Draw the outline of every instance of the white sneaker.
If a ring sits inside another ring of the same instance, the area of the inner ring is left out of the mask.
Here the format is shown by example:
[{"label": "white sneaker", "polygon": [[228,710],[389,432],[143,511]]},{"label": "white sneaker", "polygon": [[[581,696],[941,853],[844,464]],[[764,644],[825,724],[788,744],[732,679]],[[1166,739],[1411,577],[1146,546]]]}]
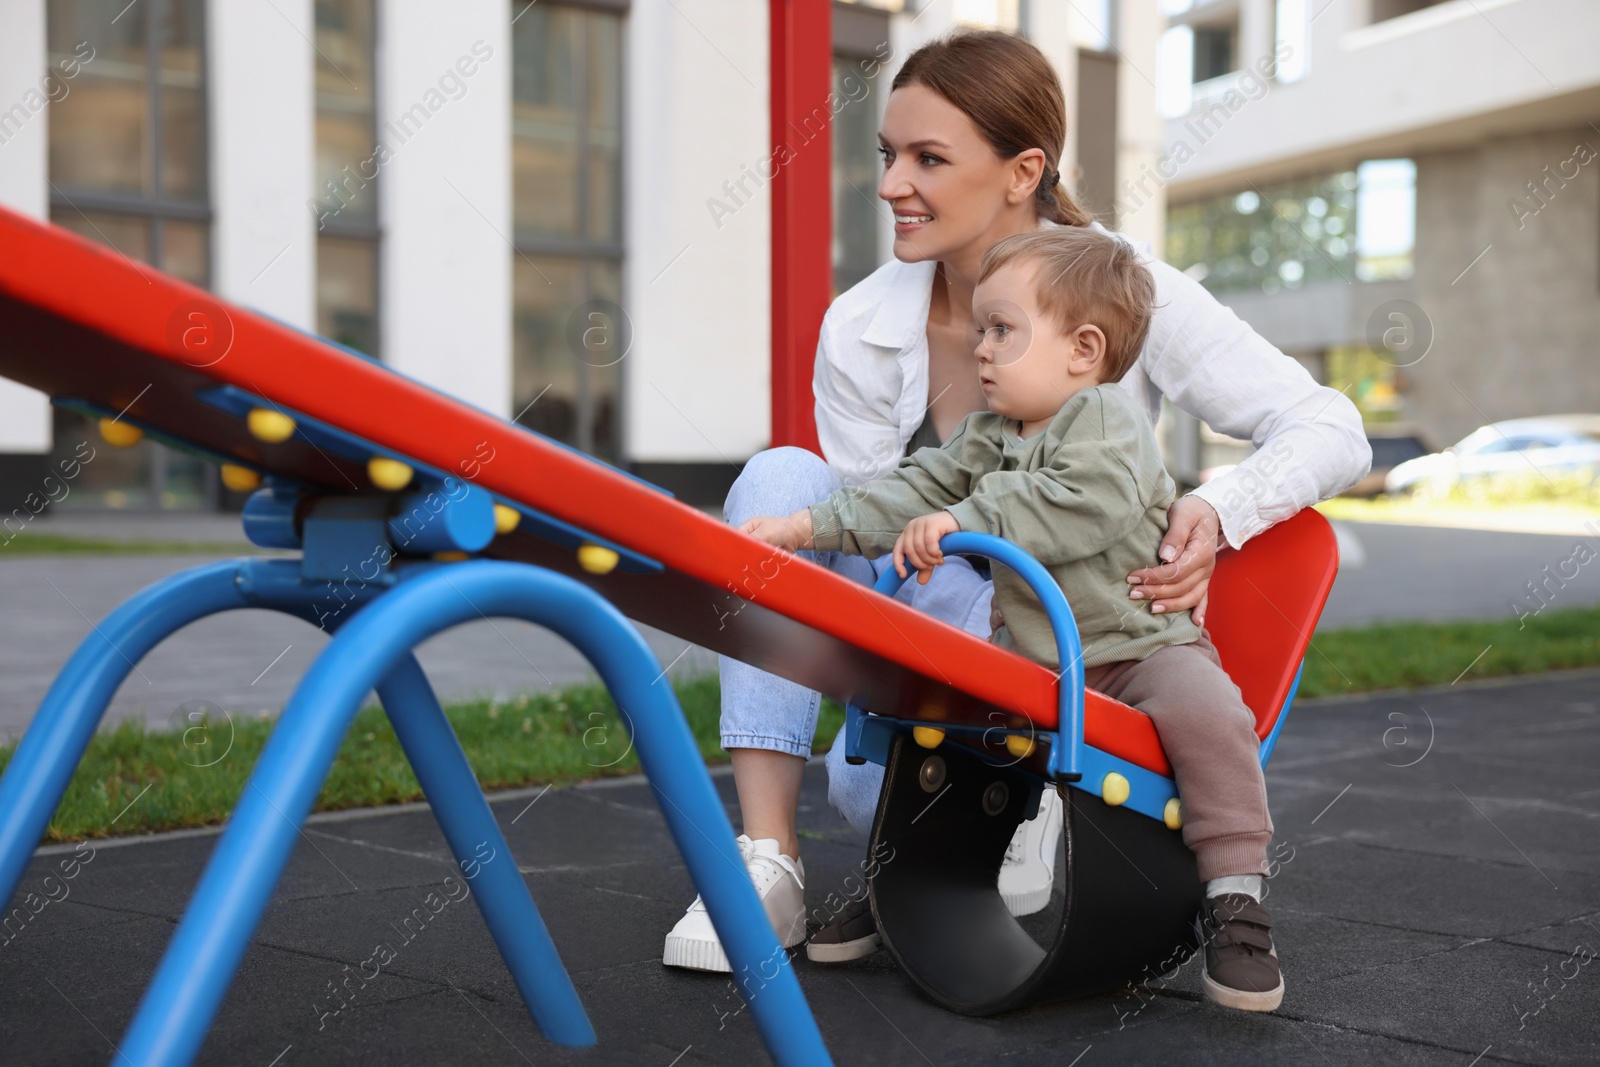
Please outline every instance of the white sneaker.
[{"label": "white sneaker", "polygon": [[[783,947],[791,948],[805,940],[804,864],[781,854],[776,839],[752,840],[741,834],[736,840],[753,883]],[[702,898],[698,896],[666,938],[663,955],[664,965],[697,970],[730,973],[732,969],[722,947]]]},{"label": "white sneaker", "polygon": [[1025,916],[1042,910],[1050,900],[1055,871],[1055,860],[1063,825],[1063,805],[1060,797],[1054,788],[1047,785],[1041,796],[1039,813],[1033,818],[1019,825],[1007,850],[998,878],[998,887],[1008,909],[1013,916]]}]

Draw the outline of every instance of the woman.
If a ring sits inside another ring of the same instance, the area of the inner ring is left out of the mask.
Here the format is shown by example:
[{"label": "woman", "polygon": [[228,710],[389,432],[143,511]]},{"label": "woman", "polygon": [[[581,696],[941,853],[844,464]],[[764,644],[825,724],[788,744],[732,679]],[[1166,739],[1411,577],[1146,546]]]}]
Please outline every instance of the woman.
[{"label": "woman", "polygon": [[[788,447],[753,456],[730,492],[724,518],[735,526],[756,515],[788,515],[844,486],[867,482],[894,468],[909,451],[945,440],[967,414],[985,408],[973,359],[972,291],[984,252],[1003,237],[1049,225],[1098,226],[1061,185],[1057,167],[1066,135],[1065,104],[1055,71],[1033,44],[1000,32],[963,32],[917,49],[894,77],[879,140],[885,168],[878,192],[895,216],[894,259],[837,299],[824,318],[815,370],[816,422],[824,458]],[[1130,598],[1151,601],[1153,612],[1190,610],[1203,626],[1207,587],[1221,543],[1237,548],[1255,534],[1358,481],[1370,467],[1370,452],[1356,407],[1339,392],[1318,385],[1298,363],[1280,353],[1186,275],[1146,256],[1157,285],[1156,308],[1145,349],[1122,383],[1141,401],[1154,424],[1162,395],[1222,433],[1253,440],[1257,453],[1173,505],[1160,557],[1168,563],[1129,574]],[[722,658],[722,745],[730,752],[745,830],[739,845],[784,946],[805,940],[804,877],[795,822],[801,782],[821,696],[732,659]],[[1048,901],[1061,817],[1058,798],[1020,828],[1001,873],[1000,888],[1014,914],[1035,912]],[[964,560],[949,557],[926,586],[908,582],[899,595],[919,609],[985,638],[992,632],[988,585]],[[878,765],[849,766],[837,744],[829,753],[830,799],[859,831],[869,830],[883,773]],[[666,939],[664,963],[706,970],[730,969],[699,898]],[[855,907],[808,944],[810,958],[826,962],[856,958],[878,948],[869,912]],[[800,553],[868,585],[886,563],[828,553]]]}]

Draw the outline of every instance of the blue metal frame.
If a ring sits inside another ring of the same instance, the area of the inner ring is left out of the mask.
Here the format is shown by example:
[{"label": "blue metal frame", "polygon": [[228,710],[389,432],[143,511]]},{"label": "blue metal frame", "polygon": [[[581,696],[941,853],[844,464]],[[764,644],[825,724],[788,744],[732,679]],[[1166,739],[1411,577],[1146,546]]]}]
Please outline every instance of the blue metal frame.
[{"label": "blue metal frame", "polygon": [[[737,973],[762,975],[761,997],[746,995],[762,1038],[778,1063],[830,1063],[810,1010],[745,871],[727,819],[672,691],[644,640],[610,603],[578,581],[522,563],[478,562],[404,565],[392,590],[370,585],[351,590],[362,609],[350,615],[302,681],[266,746],[120,1049],[140,1064],[186,1064],[196,1056],[352,718],[368,690],[376,687],[450,845],[464,869],[485,841],[508,862],[477,864],[474,897],[540,1030],[558,1044],[592,1045],[595,1034],[464,755],[410,649],[433,634],[481,616],[511,616],[546,625],[585,652],[613,693],[674,837]],[[327,583],[305,579],[300,561],[248,559],[206,565],[166,580],[132,597],[91,632],[62,670],[0,782],[0,899],[10,899],[113,693],[140,658],[172,632],[209,614],[241,607],[271,607],[313,622]],[[768,979],[762,966],[773,964],[778,976]]]},{"label": "blue metal frame", "polygon": [[40,842],[76,768],[114,693],[139,660],[169,635],[199,619],[222,611],[253,606],[235,583],[238,561],[226,561],[193,568],[146,588],[123,603],[90,631],[62,668],[21,740],[0,783],[0,902],[11,900],[36,846]]},{"label": "blue metal frame", "polygon": [[[1060,707],[1055,741],[1050,745],[1048,769],[1057,781],[1077,782],[1083,776],[1084,676],[1081,640],[1075,617],[1060,587],[1041,563],[1015,544],[987,533],[959,532],[943,536],[939,547],[945,555],[971,554],[987,557],[1009,567],[1026,581],[1042,605],[1055,635],[1060,666]],[[891,564],[880,575],[873,589],[892,597],[904,582]]]}]

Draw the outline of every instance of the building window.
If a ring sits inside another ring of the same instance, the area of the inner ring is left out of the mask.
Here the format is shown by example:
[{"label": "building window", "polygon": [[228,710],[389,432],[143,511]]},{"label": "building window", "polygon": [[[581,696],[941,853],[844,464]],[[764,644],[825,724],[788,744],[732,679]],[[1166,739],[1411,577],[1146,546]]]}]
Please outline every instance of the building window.
[{"label": "building window", "polygon": [[880,250],[880,219],[886,207],[877,194],[882,165],[877,150],[878,114],[874,95],[882,78],[879,68],[869,78],[858,59],[835,56],[833,63],[833,91],[839,99],[849,101],[833,119],[832,147],[833,277],[835,293],[843,292],[872,273],[883,262]]},{"label": "building window", "polygon": [[1371,0],[1371,22],[1375,23],[1408,14],[1443,3],[1446,0]]},{"label": "building window", "polygon": [[1022,0],[954,0],[952,13],[954,21],[959,24],[1015,32],[1020,28]]},{"label": "building window", "polygon": [[[1073,45],[1078,48],[1099,52],[1112,51],[1116,16],[1113,0],[1075,0],[1070,9],[1069,29]],[[1031,13],[1030,9],[1024,8],[1025,15]]]},{"label": "building window", "polygon": [[1216,292],[1256,289],[1269,293],[1324,281],[1352,282],[1409,278],[1412,272],[1415,228],[1415,165],[1410,159],[1367,161],[1356,168],[1315,178],[1260,187],[1168,208],[1167,260]]},{"label": "building window", "polygon": [[1368,160],[1357,167],[1356,272],[1359,279],[1369,281],[1411,278],[1415,238],[1416,166],[1411,159]]},{"label": "building window", "polygon": [[622,17],[614,12],[541,4],[525,7],[512,26],[513,73],[512,126],[514,247],[513,260],[513,405],[521,424],[609,461],[620,461],[621,362],[631,341],[631,327],[622,308],[622,187],[621,123]]},{"label": "building window", "polygon": [[888,208],[876,193],[883,172],[876,141],[883,93],[893,73],[885,74],[885,60],[890,54],[888,16],[882,12],[848,7],[835,7],[832,20],[833,37],[832,92],[841,105],[832,118],[832,252],[834,295],[847,290],[872,273],[883,262],[882,239]]},{"label": "building window", "polygon": [[1193,46],[1192,80],[1197,83],[1225,75],[1236,69],[1236,48],[1237,26],[1233,24],[1194,27],[1192,38]]},{"label": "building window", "polygon": [[1276,0],[1274,30],[1276,67],[1275,78],[1279,83],[1292,83],[1306,77],[1309,60],[1311,21],[1314,15],[1310,8],[1311,0]]},{"label": "building window", "polygon": [[318,207],[316,317],[319,334],[371,356],[379,357],[379,277],[378,166],[376,156],[375,60],[376,56],[375,0],[315,0],[315,195]]},{"label": "building window", "polygon": [[1157,93],[1160,112],[1167,118],[1177,117],[1218,101],[1237,86],[1242,76],[1239,50],[1240,16],[1237,4],[1196,3],[1191,0],[1162,0],[1159,11],[1168,18],[1168,26],[1159,39],[1157,49]]},{"label": "building window", "polygon": [[[85,0],[50,0],[47,7],[48,52],[51,65],[84,57],[76,51],[85,41],[94,53],[74,81],[72,92],[52,106],[49,136],[50,215],[53,223],[196,285],[206,286],[210,278],[204,30],[204,0],[150,0],[124,8]],[[210,465],[147,441],[127,449],[99,448],[100,458],[86,468],[70,504],[109,507],[193,507],[215,502],[217,489]],[[57,408],[53,460],[66,459],[79,443],[97,437],[92,421]]]}]

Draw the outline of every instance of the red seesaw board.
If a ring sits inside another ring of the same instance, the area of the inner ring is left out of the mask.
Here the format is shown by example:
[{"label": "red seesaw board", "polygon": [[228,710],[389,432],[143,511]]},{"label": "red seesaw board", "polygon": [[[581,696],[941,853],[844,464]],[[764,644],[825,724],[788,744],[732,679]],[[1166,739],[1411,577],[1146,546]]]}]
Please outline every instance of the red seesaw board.
[{"label": "red seesaw board", "polygon": [[[199,392],[228,384],[440,471],[465,475],[497,496],[536,509],[662,563],[660,572],[590,575],[578,567],[573,551],[520,530],[498,537],[484,555],[536,563],[572,576],[601,592],[631,618],[878,713],[943,722],[1054,728],[1059,697],[1054,673],[808,562],[787,556],[650,487],[507,421],[150,268],[58,228],[0,209],[0,374],[53,396],[86,401],[210,452],[332,492],[371,489],[364,466],[296,438],[267,445],[249,434],[242,419],[198,398]],[[1152,724],[1133,710],[1090,691],[1086,699],[1086,742],[1158,773],[1169,773]],[[1266,735],[1316,619],[1314,612],[1269,642],[1250,637],[1249,646],[1293,653],[1287,674],[1266,664],[1246,694]],[[1264,550],[1233,554],[1250,565],[1268,549],[1305,520],[1327,528],[1319,516],[1306,514],[1259,538]],[[1331,570],[1301,579],[1294,601],[1331,585]],[[1213,617],[1225,612],[1226,563],[1212,588]],[[215,331],[198,349],[184,335],[196,321]],[[1251,628],[1273,625],[1272,613],[1257,606],[1248,612]],[[1263,598],[1273,579],[1258,572],[1252,585]]]}]

